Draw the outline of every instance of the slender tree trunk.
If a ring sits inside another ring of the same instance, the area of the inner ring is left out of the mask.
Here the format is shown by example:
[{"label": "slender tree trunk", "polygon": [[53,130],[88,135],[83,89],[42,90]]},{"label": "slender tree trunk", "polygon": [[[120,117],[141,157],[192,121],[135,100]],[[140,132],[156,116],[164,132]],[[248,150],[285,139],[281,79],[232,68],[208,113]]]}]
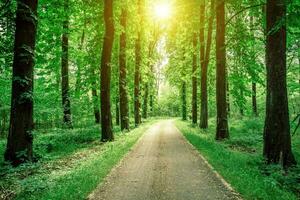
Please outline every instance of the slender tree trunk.
[{"label": "slender tree trunk", "polygon": [[96,82],[94,82],[92,88],[92,94],[93,106],[95,121],[96,124],[100,124],[100,116],[99,103],[98,105],[99,100],[96,88]]},{"label": "slender tree trunk", "polygon": [[187,82],[183,81],[182,86],[182,118],[183,120],[187,120],[187,101],[186,97],[187,99],[186,88],[186,83]]},{"label": "slender tree trunk", "polygon": [[145,120],[148,116],[148,106],[149,90],[149,83],[145,83],[145,92],[144,96],[143,109],[143,118],[145,118]]},{"label": "slender tree trunk", "polygon": [[119,104],[119,100],[120,99],[116,98],[115,106],[116,110],[116,125],[119,126],[120,124],[120,115]]},{"label": "slender tree trunk", "polygon": [[92,82],[91,87],[92,93],[93,109],[95,119],[95,123],[98,124],[100,124],[100,111],[99,98],[97,92],[97,87],[96,74],[93,67],[92,69],[91,67],[91,74]]},{"label": "slender tree trunk", "polygon": [[[135,126],[138,126],[141,122],[141,114],[140,109],[141,105],[140,100],[140,88],[141,74],[141,70],[140,72],[142,58],[141,51],[141,39],[142,31],[140,30],[138,30],[138,36],[135,43],[135,54],[136,58],[135,71],[134,90],[134,108],[135,122]],[[143,4],[142,0],[138,0],[138,10],[139,20],[141,24],[142,22],[142,8]]]},{"label": "slender tree trunk", "polygon": [[10,121],[10,125],[6,151],[4,156],[6,161],[10,162],[15,166],[16,166],[26,161],[31,161],[33,157],[32,150],[32,143],[33,137],[32,132],[34,127],[33,120],[33,72],[35,56],[35,46],[37,27],[37,10],[38,0],[24,0],[22,1],[18,1],[16,15],[16,27],[14,49],[13,71],[12,84],[11,110]]},{"label": "slender tree trunk", "polygon": [[154,39],[153,41],[149,43],[149,53],[148,57],[149,61],[148,62],[148,66],[150,67],[150,71],[148,75],[150,80],[148,80],[148,87],[146,92],[149,93],[145,96],[147,96],[147,103],[143,105],[145,105],[147,106],[146,111],[147,116],[148,114],[148,97],[149,99],[149,103],[151,115],[153,113],[154,99],[155,82],[154,71],[154,67],[152,61],[153,52],[154,52],[156,45],[158,41],[158,33],[157,35],[156,30],[154,27],[154,34],[153,32]]},{"label": "slender tree trunk", "polygon": [[[76,97],[79,97],[80,96],[81,84],[81,75],[82,77],[81,70],[82,70],[81,63],[80,63],[76,66],[78,67],[76,75],[75,91]],[[83,28],[81,37],[80,41],[79,50],[82,51],[84,45],[85,37],[86,21],[84,24],[84,28]]]},{"label": "slender tree trunk", "polygon": [[113,0],[104,0],[104,11],[105,31],[104,40],[102,52],[101,67],[101,78],[100,76],[101,82],[101,122],[102,130],[101,141],[105,142],[114,140],[114,136],[112,128],[112,118],[111,111],[110,96],[111,74],[111,58],[114,39],[114,34],[113,11]]},{"label": "slender tree trunk", "polygon": [[[154,76],[153,74],[153,78],[151,84],[153,85],[150,87],[149,104],[151,116],[153,116],[154,112],[153,114],[154,110],[154,106],[155,96],[154,97],[155,93],[156,88],[155,90],[155,83]],[[152,72],[154,75],[154,73],[152,68]]]},{"label": "slender tree trunk", "polygon": [[149,101],[150,107],[150,112],[152,113],[154,109],[154,99],[153,90],[151,90],[150,99],[150,103]]},{"label": "slender tree trunk", "polygon": [[136,51],[135,49],[136,55],[136,59],[135,72],[134,89],[134,108],[135,122],[135,126],[138,126],[141,122],[140,105],[140,84],[141,76],[140,72],[141,58],[141,51],[140,36],[138,36],[138,38],[136,42]]},{"label": "slender tree trunk", "polygon": [[192,122],[193,124],[197,124],[197,52],[196,54],[197,46],[197,35],[198,34],[194,33],[193,40],[193,56],[192,73]]},{"label": "slender tree trunk", "polygon": [[221,0],[217,1],[216,10],[217,27],[216,42],[216,64],[217,62],[216,71],[216,90],[217,112],[217,120],[216,139],[221,140],[229,137],[227,113],[226,90],[226,84],[227,80],[226,75],[226,58],[225,35],[225,0]]},{"label": "slender tree trunk", "polygon": [[[300,71],[300,43],[299,41],[298,48],[298,59],[299,69]],[[300,76],[299,78],[299,85],[300,83]]]},{"label": "slender tree trunk", "polygon": [[[264,135],[264,149],[263,154],[268,164],[281,162],[284,167],[288,167],[296,163],[291,147],[291,141],[289,119],[286,76],[286,21],[282,21],[286,16],[286,5],[285,1],[279,0],[267,0],[267,34],[268,32],[267,39],[266,53],[267,61],[267,89],[266,112]],[[280,22],[280,26],[278,27],[278,22]]]},{"label": "slender tree trunk", "polygon": [[[227,109],[227,113],[229,117],[231,113],[230,96],[230,88],[228,79],[226,81],[226,90],[227,92],[226,97]],[[227,78],[228,76],[228,72],[225,74],[227,74]]]},{"label": "slender tree trunk", "polygon": [[207,91],[204,91],[207,86],[207,70],[205,64],[205,18],[206,4],[205,0],[202,0],[200,6],[200,30],[199,34],[200,52],[200,56],[201,76],[201,104],[200,123],[200,128],[201,126],[201,119],[205,118],[206,117],[202,115],[204,114],[205,115],[207,113],[201,113],[206,111],[202,109],[205,105],[205,103],[207,107]]},{"label": "slender tree trunk", "polygon": [[63,116],[63,120],[64,124],[68,126],[70,128],[72,128],[71,107],[70,97],[69,90],[69,66],[68,62],[69,56],[69,18],[68,14],[69,10],[69,0],[64,0],[64,6],[65,18],[63,22],[62,46],[61,70],[62,82],[61,84],[62,88],[62,96]]},{"label": "slender tree trunk", "polygon": [[[255,80],[254,82],[255,78],[256,77],[252,77],[252,107],[252,112],[255,117],[259,116],[258,115],[257,106],[257,84]],[[251,25],[251,29],[250,31],[254,41],[255,38],[255,31],[254,33],[255,27],[253,19],[253,16],[250,17]],[[252,52],[252,58],[253,60],[257,59],[255,57],[255,48],[256,48],[254,44],[252,47],[253,54]]]},{"label": "slender tree trunk", "polygon": [[127,8],[122,8],[121,19],[121,25],[123,28],[123,30],[120,37],[120,45],[119,66],[119,88],[120,108],[121,126],[121,130],[125,130],[123,129],[129,130],[129,113],[128,102],[127,81],[126,51],[127,42],[126,38],[127,24]]},{"label": "slender tree trunk", "polygon": [[[240,115],[243,116],[244,116],[244,105],[243,101],[240,105]],[[244,92],[242,86],[240,89],[240,98],[244,99]]]},{"label": "slender tree trunk", "polygon": [[[207,80],[208,64],[209,66],[211,48],[212,38],[213,25],[215,9],[215,0],[211,0],[211,15],[209,21],[207,36],[206,50],[205,59],[203,65],[202,67],[201,65],[201,103],[200,122],[200,128],[204,129],[208,128],[208,97],[207,84]],[[205,14],[204,17],[205,19]]]},{"label": "slender tree trunk", "polygon": [[252,82],[252,111],[254,115],[254,116],[258,116],[257,105],[257,86],[255,82]]}]

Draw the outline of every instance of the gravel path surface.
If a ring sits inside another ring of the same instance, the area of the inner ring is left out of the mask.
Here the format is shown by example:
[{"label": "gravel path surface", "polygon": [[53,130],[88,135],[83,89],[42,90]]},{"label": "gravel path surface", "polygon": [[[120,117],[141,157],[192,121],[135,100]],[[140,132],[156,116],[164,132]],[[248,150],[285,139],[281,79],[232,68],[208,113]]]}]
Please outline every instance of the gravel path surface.
[{"label": "gravel path surface", "polygon": [[184,138],[175,126],[171,120],[166,120],[153,125],[145,134],[134,147],[132,151],[126,156],[118,166],[113,169],[102,185],[101,185],[87,198],[91,200],[208,200],[225,199],[223,200],[239,199],[238,195],[231,191],[206,163],[199,154]]}]

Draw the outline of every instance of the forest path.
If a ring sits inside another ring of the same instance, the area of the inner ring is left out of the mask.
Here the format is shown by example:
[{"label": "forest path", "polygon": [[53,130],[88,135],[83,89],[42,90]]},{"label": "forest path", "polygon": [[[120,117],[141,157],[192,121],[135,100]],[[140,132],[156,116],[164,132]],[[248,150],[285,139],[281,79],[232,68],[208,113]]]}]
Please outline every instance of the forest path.
[{"label": "forest path", "polygon": [[122,161],[118,166],[113,169],[102,185],[99,186],[89,197],[90,200],[194,200],[239,199],[237,195],[227,187],[224,183],[212,170],[206,163],[199,154],[185,139],[175,126],[171,120],[164,120],[152,126],[137,143],[132,150]]}]

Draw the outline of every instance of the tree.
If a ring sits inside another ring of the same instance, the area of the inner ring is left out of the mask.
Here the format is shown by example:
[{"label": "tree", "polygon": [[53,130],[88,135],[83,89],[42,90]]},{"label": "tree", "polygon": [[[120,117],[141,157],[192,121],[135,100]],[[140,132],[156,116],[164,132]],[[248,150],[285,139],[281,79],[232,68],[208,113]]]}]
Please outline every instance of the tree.
[{"label": "tree", "polygon": [[216,31],[216,90],[217,116],[217,120],[216,139],[221,140],[229,137],[227,113],[226,92],[227,91],[226,86],[226,58],[225,35],[225,0],[221,0],[216,2],[216,18],[217,22]]},{"label": "tree", "polygon": [[69,38],[69,13],[68,15],[69,9],[69,0],[64,0],[64,15],[63,26],[62,43],[62,47],[61,68],[61,78],[62,96],[63,116],[63,120],[64,124],[71,128],[72,126],[71,110],[71,106],[69,90]]},{"label": "tree", "polygon": [[[201,51],[206,51],[205,52],[205,57],[202,59],[204,59],[201,63],[201,104],[200,123],[200,128],[204,129],[208,128],[208,106],[207,77],[208,67],[210,59],[210,55],[212,39],[213,24],[214,20],[215,4],[215,0],[211,0],[211,10],[208,27],[207,36],[206,48],[203,50],[203,46]],[[202,20],[201,20],[201,35],[203,34],[204,36],[204,30],[202,30],[202,28],[204,25],[205,18],[205,14],[204,14],[202,15],[201,16]],[[200,56],[204,56],[204,52],[202,52]],[[205,4],[204,6],[201,10],[205,9]]]},{"label": "tree", "polygon": [[187,89],[186,85],[187,85],[185,80],[183,80],[182,83],[182,118],[183,120],[187,120]]},{"label": "tree", "polygon": [[91,68],[91,75],[90,75],[92,79],[91,88],[92,93],[93,109],[94,113],[95,121],[96,124],[100,124],[100,117],[101,119],[100,115],[99,104],[99,99],[97,91],[97,83],[98,81],[96,80],[96,76],[94,68]]},{"label": "tree", "polygon": [[112,127],[112,120],[111,107],[110,96],[111,74],[111,60],[112,50],[114,39],[114,34],[113,11],[113,0],[104,0],[104,14],[105,30],[103,46],[102,52],[101,67],[101,77],[100,75],[101,83],[101,122],[102,130],[101,141],[105,142],[108,141],[113,141],[114,137]]},{"label": "tree", "polygon": [[34,127],[33,122],[33,72],[35,56],[35,47],[37,27],[37,10],[38,0],[24,0],[22,1],[17,1],[16,20],[16,27],[14,49],[14,51],[12,85],[11,109],[9,133],[7,142],[7,146],[5,154],[5,160],[10,162],[15,166],[16,166],[26,161],[31,161],[33,158],[32,145],[33,137],[32,132]]},{"label": "tree", "polygon": [[266,12],[267,20],[267,37],[266,56],[267,78],[267,88],[266,111],[264,134],[264,149],[263,154],[268,164],[281,162],[284,167],[288,167],[297,163],[296,162],[292,152],[291,145],[288,104],[286,76],[286,5],[285,1],[279,0],[267,0]]},{"label": "tree", "polygon": [[142,115],[144,119],[145,117],[145,120],[148,116],[148,106],[149,90],[149,84],[148,79],[146,83],[145,82],[144,91],[144,98],[143,107],[143,111]]},{"label": "tree", "polygon": [[142,26],[139,25],[143,23],[143,19],[142,15],[143,9],[142,10],[143,4],[142,0],[138,0],[138,11],[139,23],[138,29],[137,38],[135,42],[135,54],[136,58],[135,69],[134,88],[134,110],[135,122],[135,126],[138,126],[141,122],[141,114],[140,109],[141,105],[140,98],[140,91],[141,73],[142,55],[141,48]]},{"label": "tree", "polygon": [[204,90],[204,88],[208,86],[204,85],[207,84],[205,79],[207,79],[205,75],[206,72],[207,74],[207,69],[206,69],[204,64],[205,60],[205,10],[206,10],[205,0],[202,0],[200,6],[200,30],[199,34],[200,50],[200,56],[201,76],[201,104],[200,123],[200,127],[202,126],[206,128],[207,127],[207,123],[205,127],[205,121],[204,119],[207,114],[207,108],[205,110],[205,105],[207,106],[207,91]]},{"label": "tree", "polygon": [[193,55],[192,72],[192,120],[193,124],[197,124],[197,75],[196,77],[197,69],[197,56],[196,52],[197,46],[197,34],[195,33],[193,37]]},{"label": "tree", "polygon": [[120,37],[120,44],[119,65],[119,88],[120,108],[120,114],[121,130],[125,130],[123,129],[129,130],[129,113],[128,102],[127,81],[126,56],[126,50],[127,42],[126,38],[127,24],[127,8],[122,8],[121,15],[121,25],[123,29],[121,34]]}]

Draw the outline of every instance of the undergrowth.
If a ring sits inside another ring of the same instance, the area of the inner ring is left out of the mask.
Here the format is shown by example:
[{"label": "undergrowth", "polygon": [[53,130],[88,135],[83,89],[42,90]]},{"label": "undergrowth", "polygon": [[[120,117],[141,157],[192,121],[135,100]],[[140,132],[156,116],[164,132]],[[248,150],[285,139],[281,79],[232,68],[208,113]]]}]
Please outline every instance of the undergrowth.
[{"label": "undergrowth", "polygon": [[[35,132],[34,147],[35,156],[38,162],[24,164],[16,168],[14,168],[4,162],[2,156],[0,162],[0,199],[37,199],[41,200],[58,199],[84,199],[90,194],[109,172],[114,165],[126,154],[139,138],[155,120],[150,120],[138,128],[126,133],[120,132],[119,127],[115,128],[115,142],[105,143],[100,142],[100,132],[99,125],[95,125],[86,127],[78,127],[71,130],[54,128],[50,130],[39,130]],[[0,155],[3,155],[5,148],[5,140],[0,140]]]}]

